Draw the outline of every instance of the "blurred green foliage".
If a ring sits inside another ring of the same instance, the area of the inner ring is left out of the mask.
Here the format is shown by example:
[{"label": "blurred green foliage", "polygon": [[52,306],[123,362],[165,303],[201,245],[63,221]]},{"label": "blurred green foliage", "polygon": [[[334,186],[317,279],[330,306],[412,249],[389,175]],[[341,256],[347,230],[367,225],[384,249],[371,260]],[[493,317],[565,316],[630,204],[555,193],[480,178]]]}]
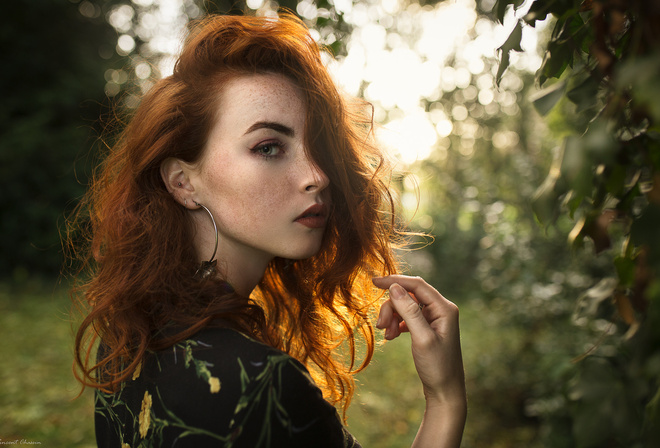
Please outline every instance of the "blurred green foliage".
[{"label": "blurred green foliage", "polygon": [[[618,446],[654,446],[660,435],[658,399],[660,392],[660,283],[657,278],[660,267],[660,91],[658,80],[660,65],[660,1],[537,0],[518,22],[517,27],[532,26],[549,16],[554,17],[554,25],[537,79],[543,90],[535,94],[533,101],[539,112],[548,116],[557,136],[563,139],[545,181],[536,192],[533,205],[537,216],[546,226],[565,216],[575,221],[568,238],[575,248],[587,246],[609,258],[612,272],[579,297],[577,323],[601,322],[605,330],[602,340],[610,344],[612,349],[596,351],[579,362],[567,390],[574,443],[581,447]],[[507,68],[509,51],[520,51],[520,39],[514,31],[502,50],[500,74]],[[499,21],[508,5],[519,6],[517,0],[499,0]]]},{"label": "blurred green foliage", "polygon": [[0,40],[3,50],[3,68],[0,72],[0,176],[7,187],[0,223],[0,280],[12,279],[19,283],[34,275],[57,275],[62,264],[58,226],[63,220],[63,213],[84,190],[85,179],[89,175],[87,155],[93,145],[94,129],[102,110],[101,104],[107,103],[103,90],[105,69],[115,58],[114,46],[115,34],[111,27],[105,23],[102,16],[88,18],[81,15],[76,4],[65,0],[32,0],[28,2],[4,2],[0,16]]}]

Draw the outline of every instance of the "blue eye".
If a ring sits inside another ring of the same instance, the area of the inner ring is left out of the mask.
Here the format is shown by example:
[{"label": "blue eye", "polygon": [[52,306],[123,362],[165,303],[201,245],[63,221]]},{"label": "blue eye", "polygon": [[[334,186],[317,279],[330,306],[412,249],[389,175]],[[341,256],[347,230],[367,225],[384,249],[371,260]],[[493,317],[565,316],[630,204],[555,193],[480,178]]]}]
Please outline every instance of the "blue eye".
[{"label": "blue eye", "polygon": [[266,143],[260,144],[253,148],[251,152],[257,153],[256,154],[265,158],[270,158],[279,156],[282,150],[280,143],[274,142],[270,142]]}]

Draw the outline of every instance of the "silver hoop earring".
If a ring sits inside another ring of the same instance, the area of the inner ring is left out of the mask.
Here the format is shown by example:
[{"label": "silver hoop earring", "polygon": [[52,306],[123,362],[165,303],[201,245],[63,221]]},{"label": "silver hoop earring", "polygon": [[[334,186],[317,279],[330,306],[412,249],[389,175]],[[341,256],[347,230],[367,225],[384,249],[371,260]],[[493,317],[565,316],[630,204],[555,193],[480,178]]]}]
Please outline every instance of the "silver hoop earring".
[{"label": "silver hoop earring", "polygon": [[214,229],[215,235],[215,245],[213,253],[209,261],[203,261],[200,266],[193,276],[201,280],[206,278],[213,274],[215,270],[217,264],[217,260],[215,258],[217,252],[218,244],[218,232],[216,223],[212,214],[209,209],[205,206],[193,200],[196,205],[202,207],[209,215],[212,221]]}]

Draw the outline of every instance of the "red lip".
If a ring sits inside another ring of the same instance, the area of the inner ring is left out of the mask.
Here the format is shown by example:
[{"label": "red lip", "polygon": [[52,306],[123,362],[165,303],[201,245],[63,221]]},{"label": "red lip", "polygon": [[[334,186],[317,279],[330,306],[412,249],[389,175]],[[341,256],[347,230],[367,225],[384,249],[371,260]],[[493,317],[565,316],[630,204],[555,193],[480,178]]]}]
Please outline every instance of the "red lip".
[{"label": "red lip", "polygon": [[328,213],[325,204],[318,204],[318,203],[311,206],[295,219],[295,221],[307,227],[312,228],[321,228],[325,226],[327,218]]}]

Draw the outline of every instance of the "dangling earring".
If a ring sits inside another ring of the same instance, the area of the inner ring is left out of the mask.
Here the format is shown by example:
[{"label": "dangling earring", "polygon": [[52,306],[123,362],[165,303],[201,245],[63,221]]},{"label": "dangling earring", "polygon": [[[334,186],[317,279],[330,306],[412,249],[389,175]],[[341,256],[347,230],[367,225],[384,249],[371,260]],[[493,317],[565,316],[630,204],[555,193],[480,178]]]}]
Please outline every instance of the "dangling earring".
[{"label": "dangling earring", "polygon": [[217,262],[218,261],[214,259],[217,251],[218,245],[218,232],[216,223],[212,214],[209,209],[205,206],[193,200],[196,205],[202,207],[209,215],[212,221],[214,229],[215,235],[215,247],[212,255],[209,261],[203,261],[200,266],[193,276],[201,280],[208,277],[214,273]]}]

